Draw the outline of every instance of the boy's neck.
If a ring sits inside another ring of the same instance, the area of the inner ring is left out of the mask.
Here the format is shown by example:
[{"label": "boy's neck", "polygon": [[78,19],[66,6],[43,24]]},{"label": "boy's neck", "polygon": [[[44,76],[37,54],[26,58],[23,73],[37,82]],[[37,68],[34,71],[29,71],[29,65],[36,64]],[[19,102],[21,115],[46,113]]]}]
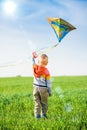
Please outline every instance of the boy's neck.
[{"label": "boy's neck", "polygon": [[46,67],[46,65],[42,64],[38,64],[39,66]]}]

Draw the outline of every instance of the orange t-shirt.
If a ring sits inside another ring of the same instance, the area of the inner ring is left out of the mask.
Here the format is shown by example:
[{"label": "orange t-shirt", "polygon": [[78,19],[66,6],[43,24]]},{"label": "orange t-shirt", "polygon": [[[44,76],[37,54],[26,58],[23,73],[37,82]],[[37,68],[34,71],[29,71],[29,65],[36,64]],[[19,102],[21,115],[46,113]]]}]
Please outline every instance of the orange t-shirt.
[{"label": "orange t-shirt", "polygon": [[46,78],[49,79],[50,75],[50,74],[47,68],[40,65],[34,64],[33,68],[34,76],[37,78],[41,77],[41,76]]}]

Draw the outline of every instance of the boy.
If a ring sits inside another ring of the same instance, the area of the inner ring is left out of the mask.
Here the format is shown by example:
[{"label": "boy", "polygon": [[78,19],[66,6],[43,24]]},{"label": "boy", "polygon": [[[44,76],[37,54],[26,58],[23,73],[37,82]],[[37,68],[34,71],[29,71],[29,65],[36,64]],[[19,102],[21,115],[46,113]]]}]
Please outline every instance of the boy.
[{"label": "boy", "polygon": [[[52,95],[51,84],[50,78],[50,74],[47,68],[46,67],[47,63],[48,65],[48,56],[45,54],[41,54],[39,57],[37,56],[36,52],[31,53],[33,54],[33,66],[34,82],[34,89],[33,94],[35,103],[34,114],[36,118],[41,118],[41,116],[45,118],[47,118],[46,113],[47,113],[48,105],[48,96],[51,96]],[[38,63],[39,64],[36,64],[35,59],[36,58],[38,57]],[[42,111],[40,111],[40,108],[42,108]]]}]

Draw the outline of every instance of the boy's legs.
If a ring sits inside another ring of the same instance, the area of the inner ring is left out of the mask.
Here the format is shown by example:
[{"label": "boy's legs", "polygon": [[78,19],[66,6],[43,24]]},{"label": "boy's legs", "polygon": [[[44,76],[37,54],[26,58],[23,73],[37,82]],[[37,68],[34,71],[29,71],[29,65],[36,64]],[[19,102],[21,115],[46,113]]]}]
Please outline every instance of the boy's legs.
[{"label": "boy's legs", "polygon": [[48,107],[48,93],[47,88],[39,88],[40,92],[41,99],[42,111],[42,116],[46,116],[47,111]]},{"label": "boy's legs", "polygon": [[33,93],[35,105],[34,112],[34,114],[36,118],[40,118],[40,104],[41,98],[39,92],[39,88],[37,87],[35,87]]}]

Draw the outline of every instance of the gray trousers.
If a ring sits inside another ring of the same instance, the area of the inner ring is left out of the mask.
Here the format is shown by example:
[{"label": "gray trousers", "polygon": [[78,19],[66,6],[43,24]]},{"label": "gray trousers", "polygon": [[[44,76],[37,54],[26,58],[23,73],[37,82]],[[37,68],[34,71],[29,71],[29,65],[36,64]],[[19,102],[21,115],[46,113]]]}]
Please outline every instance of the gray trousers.
[{"label": "gray trousers", "polygon": [[34,97],[35,106],[34,111],[34,115],[36,116],[41,114],[43,114],[41,115],[46,114],[48,107],[48,95],[49,95],[46,87],[42,88],[43,87],[34,87],[33,95]]}]

